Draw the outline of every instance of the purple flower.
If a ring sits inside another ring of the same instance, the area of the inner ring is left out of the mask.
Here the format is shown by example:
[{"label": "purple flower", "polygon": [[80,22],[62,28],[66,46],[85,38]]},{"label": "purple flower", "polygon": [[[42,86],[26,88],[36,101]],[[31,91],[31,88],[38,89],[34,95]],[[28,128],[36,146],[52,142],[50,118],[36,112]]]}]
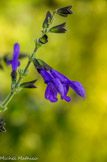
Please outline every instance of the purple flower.
[{"label": "purple flower", "polygon": [[65,99],[68,103],[71,100],[69,96],[67,96],[67,94],[70,86],[78,95],[79,95],[83,98],[85,98],[86,95],[84,87],[80,83],[76,81],[72,81],[70,80],[62,74],[54,70],[55,69],[46,70],[42,68],[43,69],[39,69],[38,71],[41,75],[43,77],[44,81],[47,85],[47,87],[45,93],[45,98],[49,100],[51,101],[49,102],[56,102],[58,100],[57,95],[58,92],[61,96],[61,99]]},{"label": "purple flower", "polygon": [[13,58],[12,60],[8,60],[7,63],[9,66],[11,63],[12,67],[12,71],[17,71],[17,67],[20,66],[20,62],[18,60],[20,49],[20,45],[17,43],[14,44]]}]

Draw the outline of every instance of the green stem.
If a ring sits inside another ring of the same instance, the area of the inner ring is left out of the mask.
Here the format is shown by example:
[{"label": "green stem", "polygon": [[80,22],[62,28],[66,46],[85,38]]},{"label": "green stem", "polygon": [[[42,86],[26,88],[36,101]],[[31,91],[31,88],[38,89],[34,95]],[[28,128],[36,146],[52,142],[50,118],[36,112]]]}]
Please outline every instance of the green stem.
[{"label": "green stem", "polygon": [[6,98],[2,103],[0,106],[1,106],[0,110],[3,110],[3,106],[5,108],[9,102],[10,102],[14,95],[14,92],[11,91]]},{"label": "green stem", "polygon": [[[35,49],[31,56],[31,59],[29,59],[25,67],[22,75],[21,75],[16,83],[15,88],[15,90],[19,87],[22,80],[30,65],[32,61],[32,59],[35,54],[37,50],[37,48],[35,48]],[[11,89],[11,91],[6,98],[0,105],[0,110],[2,111],[6,109],[6,107],[11,100],[15,94],[15,91],[12,91]]]},{"label": "green stem", "polygon": [[[5,111],[7,108],[6,107],[16,93],[16,91],[20,86],[20,84],[22,80],[25,76],[25,74],[27,71],[31,63],[33,58],[35,55],[37,50],[40,46],[39,47],[36,41],[36,49],[35,47],[34,51],[30,57],[24,69],[22,74],[20,75],[18,80],[14,86],[14,90],[12,89],[11,91],[5,99],[0,105],[0,111]],[[48,28],[44,29],[43,30],[43,34],[47,34],[48,32]],[[53,18],[55,14],[53,11],[52,17],[52,21],[50,24],[51,26],[51,23],[53,22]]]}]

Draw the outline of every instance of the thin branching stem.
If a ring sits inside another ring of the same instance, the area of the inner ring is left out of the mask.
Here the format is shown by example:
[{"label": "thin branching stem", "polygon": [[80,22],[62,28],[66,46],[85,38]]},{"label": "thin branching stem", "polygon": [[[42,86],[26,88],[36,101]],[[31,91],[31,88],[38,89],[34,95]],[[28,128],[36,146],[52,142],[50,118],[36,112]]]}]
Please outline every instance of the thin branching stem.
[{"label": "thin branching stem", "polygon": [[[0,111],[5,111],[7,108],[7,106],[10,102],[14,96],[16,94],[20,92],[20,89],[19,91],[17,90],[21,88],[20,87],[20,85],[23,79],[26,75],[25,75],[28,70],[31,63],[34,57],[36,57],[36,55],[37,49],[41,47],[42,46],[38,45],[38,41],[36,41],[35,46],[36,46],[33,52],[29,57],[28,61],[22,73],[19,77],[19,78],[15,84],[14,87],[14,89],[11,89],[10,94],[9,92],[8,96],[4,99],[5,100],[0,103]],[[46,28],[46,30],[43,29],[42,34],[47,34],[48,32],[48,28],[50,27]],[[53,18],[55,14],[53,12],[52,16],[52,20],[53,22]],[[49,26],[50,26],[52,22],[51,22]]]}]

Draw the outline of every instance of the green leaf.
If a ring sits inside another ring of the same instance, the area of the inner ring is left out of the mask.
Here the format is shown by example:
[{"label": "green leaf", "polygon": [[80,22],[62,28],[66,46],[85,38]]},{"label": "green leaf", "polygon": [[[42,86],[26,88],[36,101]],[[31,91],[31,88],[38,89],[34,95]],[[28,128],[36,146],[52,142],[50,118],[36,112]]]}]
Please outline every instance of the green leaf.
[{"label": "green leaf", "polygon": [[37,80],[38,79],[28,82],[22,83],[20,86],[23,88],[37,88],[34,84]]},{"label": "green leaf", "polygon": [[28,56],[28,54],[24,53],[20,53],[18,58],[21,59],[22,59]]},{"label": "green leaf", "polygon": [[0,69],[3,70],[3,67],[1,63],[0,64]]}]

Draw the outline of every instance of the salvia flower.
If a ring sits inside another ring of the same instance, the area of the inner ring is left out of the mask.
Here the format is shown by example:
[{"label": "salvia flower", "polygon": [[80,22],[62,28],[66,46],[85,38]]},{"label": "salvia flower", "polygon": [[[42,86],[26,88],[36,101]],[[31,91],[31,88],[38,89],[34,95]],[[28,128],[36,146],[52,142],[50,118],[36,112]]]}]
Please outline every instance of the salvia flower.
[{"label": "salvia flower", "polygon": [[17,43],[15,43],[14,46],[13,55],[13,59],[12,60],[8,60],[7,63],[9,66],[11,63],[12,67],[12,71],[11,75],[13,83],[14,82],[16,82],[17,71],[16,73],[17,69],[17,67],[20,66],[20,63],[18,59],[20,50],[20,45]]},{"label": "salvia flower", "polygon": [[[44,81],[47,85],[47,87],[45,93],[45,98],[51,102],[56,102],[58,100],[57,95],[57,93],[59,93],[61,97],[61,99],[65,99],[68,103],[71,100],[69,96],[67,96],[67,94],[70,86],[79,96],[83,97],[81,98],[85,98],[85,96],[86,96],[84,87],[80,83],[76,81],[72,81],[62,74],[57,71],[53,69],[49,66],[48,65],[40,60],[38,60],[38,61],[41,65],[41,69],[37,64],[37,60],[33,62],[35,63],[34,64],[38,71],[41,75],[43,77]],[[46,64],[46,68],[45,69],[45,64]],[[40,63],[42,62],[42,64]]]},{"label": "salvia flower", "polygon": [[7,63],[9,66],[11,63],[12,67],[12,71],[17,71],[17,67],[20,66],[20,62],[18,60],[20,49],[20,45],[17,43],[14,44],[13,58],[12,60],[8,60]]},{"label": "salvia flower", "polygon": [[73,7],[71,6],[66,6],[68,7],[60,8],[56,9],[55,13],[59,14],[60,16],[67,17],[69,13],[70,14],[74,14],[73,13],[70,9]]}]

